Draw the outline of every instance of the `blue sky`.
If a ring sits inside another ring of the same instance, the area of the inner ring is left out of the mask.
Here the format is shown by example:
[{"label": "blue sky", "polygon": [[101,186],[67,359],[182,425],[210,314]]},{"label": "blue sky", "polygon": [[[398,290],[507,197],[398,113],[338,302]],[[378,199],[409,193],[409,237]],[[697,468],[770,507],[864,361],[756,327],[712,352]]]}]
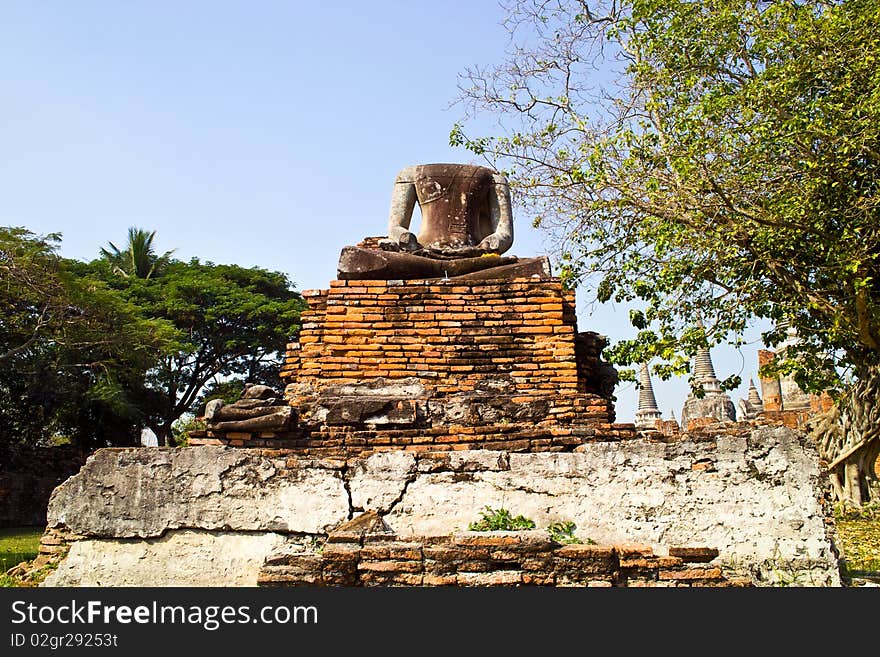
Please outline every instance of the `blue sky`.
[{"label": "blue sky", "polygon": [[[474,162],[471,153],[448,146],[448,134],[463,110],[455,105],[458,77],[468,66],[499,63],[507,43],[502,10],[493,0],[284,2],[56,1],[19,0],[0,5],[0,81],[4,101],[0,107],[0,225],[25,226],[36,233],[61,232],[63,256],[91,260],[107,242],[123,243],[129,225],[157,231],[158,251],[175,249],[175,256],[286,271],[300,290],[326,287],[334,276],[341,247],[384,232],[394,177],[402,167],[422,162]],[[595,330],[613,339],[632,335],[624,309],[602,305],[593,311],[580,301],[579,330]],[[712,352],[719,377],[739,372],[746,382],[756,369],[756,344],[739,352],[719,346]],[[515,215],[515,241],[510,253],[525,257],[547,253],[550,245],[525,216]],[[653,383],[661,410],[679,415],[688,386],[683,380]],[[628,383],[617,388],[619,421],[631,421],[637,392]],[[746,396],[746,386],[731,394],[735,401]],[[482,125],[489,133],[493,124],[488,116]]]}]

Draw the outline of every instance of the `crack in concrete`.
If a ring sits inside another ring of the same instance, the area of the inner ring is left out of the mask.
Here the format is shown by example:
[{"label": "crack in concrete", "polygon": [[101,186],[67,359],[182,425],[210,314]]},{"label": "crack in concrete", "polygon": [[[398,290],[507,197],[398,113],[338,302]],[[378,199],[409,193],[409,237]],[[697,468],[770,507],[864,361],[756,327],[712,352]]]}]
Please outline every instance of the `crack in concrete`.
[{"label": "crack in concrete", "polygon": [[404,481],[399,496],[388,505],[382,516],[392,513],[396,505],[400,503],[406,495],[409,485],[417,480],[420,474],[415,461],[411,472]]},{"label": "crack in concrete", "polygon": [[541,495],[552,497],[556,497],[558,496],[554,493],[547,490],[541,490],[527,486],[523,485],[515,485],[512,489],[517,490],[530,494]]},{"label": "crack in concrete", "polygon": [[345,491],[347,495],[348,509],[348,515],[347,520],[351,520],[354,518],[354,514],[356,510],[353,503],[352,490],[351,492],[350,482],[348,475],[350,469],[347,464],[340,469],[340,473]]},{"label": "crack in concrete", "polygon": [[543,490],[531,487],[527,485],[509,481],[502,481],[481,479],[482,482],[488,483],[497,491],[504,493],[515,491],[519,491],[531,494],[547,496],[553,498],[558,497],[557,494],[547,489]]}]

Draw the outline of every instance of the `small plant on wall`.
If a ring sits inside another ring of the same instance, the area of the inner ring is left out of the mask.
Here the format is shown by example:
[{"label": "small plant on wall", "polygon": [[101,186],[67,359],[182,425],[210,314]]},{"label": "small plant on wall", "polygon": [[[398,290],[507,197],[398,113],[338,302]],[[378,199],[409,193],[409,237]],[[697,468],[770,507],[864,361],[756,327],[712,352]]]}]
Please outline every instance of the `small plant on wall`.
[{"label": "small plant on wall", "polygon": [[485,511],[481,512],[481,520],[469,524],[468,529],[472,531],[477,531],[524,530],[533,529],[537,526],[534,521],[521,515],[513,516],[506,508],[500,508],[494,509],[486,505]]},{"label": "small plant on wall", "polygon": [[550,535],[551,540],[560,544],[584,544],[595,545],[595,541],[588,538],[584,540],[574,535],[574,531],[576,527],[575,523],[571,521],[561,521],[552,523],[548,526],[547,530]]}]

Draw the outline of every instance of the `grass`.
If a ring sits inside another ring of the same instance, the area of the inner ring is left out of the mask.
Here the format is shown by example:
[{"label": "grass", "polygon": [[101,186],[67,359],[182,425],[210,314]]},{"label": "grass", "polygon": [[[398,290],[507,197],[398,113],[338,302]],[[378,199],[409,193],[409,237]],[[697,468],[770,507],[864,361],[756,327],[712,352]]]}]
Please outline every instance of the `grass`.
[{"label": "grass", "polygon": [[860,511],[838,509],[834,512],[840,543],[839,547],[846,562],[847,569],[851,572],[870,572],[880,574],[880,505],[865,505]]},{"label": "grass", "polygon": [[43,527],[17,527],[0,529],[0,586],[5,587],[16,586],[20,585],[15,579],[6,575],[6,571],[24,561],[30,561],[36,557],[39,549],[39,542],[43,531]]}]

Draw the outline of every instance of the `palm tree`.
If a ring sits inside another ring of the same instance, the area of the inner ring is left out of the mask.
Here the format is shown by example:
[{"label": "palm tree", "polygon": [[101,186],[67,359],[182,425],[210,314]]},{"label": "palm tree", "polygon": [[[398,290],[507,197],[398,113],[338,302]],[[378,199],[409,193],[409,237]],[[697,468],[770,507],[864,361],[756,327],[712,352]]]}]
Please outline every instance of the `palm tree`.
[{"label": "palm tree", "polygon": [[170,257],[174,250],[168,251],[159,257],[153,249],[153,241],[157,231],[150,232],[139,228],[131,227],[128,231],[127,249],[121,250],[111,242],[108,242],[110,249],[100,248],[101,255],[111,263],[115,272],[126,277],[131,276],[147,279],[160,272],[163,267],[170,261]]}]

